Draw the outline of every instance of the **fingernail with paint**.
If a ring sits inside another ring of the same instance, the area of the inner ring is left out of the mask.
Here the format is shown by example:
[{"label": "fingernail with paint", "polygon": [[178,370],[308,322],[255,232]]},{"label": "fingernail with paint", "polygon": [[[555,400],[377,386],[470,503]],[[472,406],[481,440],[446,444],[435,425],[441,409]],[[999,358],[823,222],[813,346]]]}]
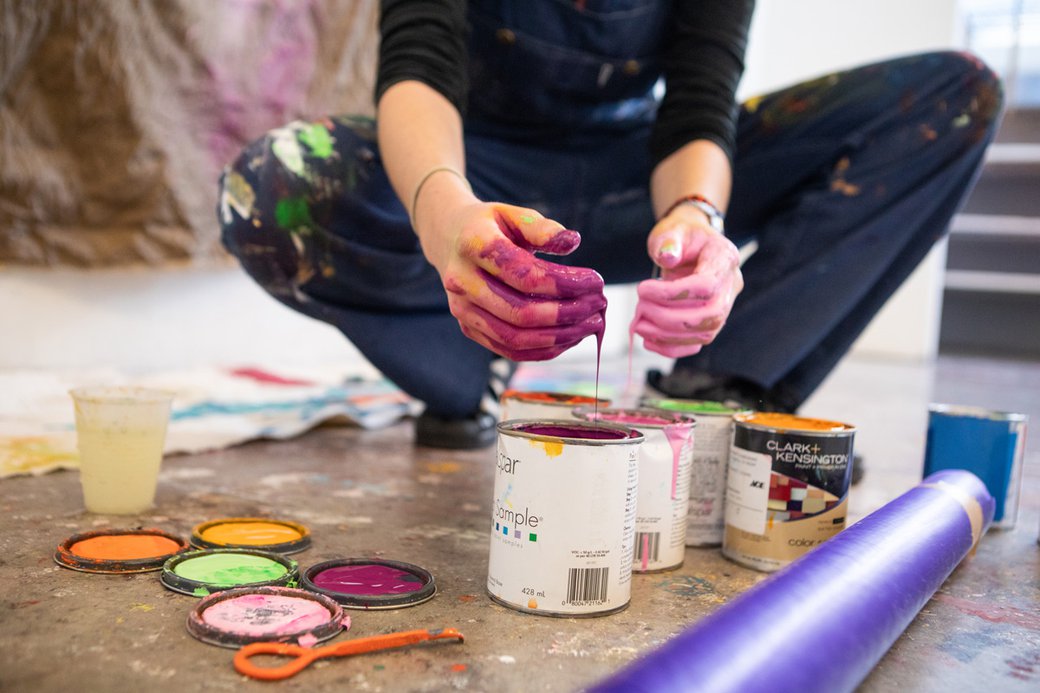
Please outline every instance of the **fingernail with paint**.
[{"label": "fingernail with paint", "polygon": [[580,235],[577,231],[566,229],[562,229],[543,244],[539,249],[543,252],[554,254],[568,254],[579,246],[581,239]]},{"label": "fingernail with paint", "polygon": [[665,267],[671,267],[677,264],[681,260],[682,254],[681,242],[677,238],[670,236],[666,236],[658,246],[655,253],[655,261],[659,264]]}]

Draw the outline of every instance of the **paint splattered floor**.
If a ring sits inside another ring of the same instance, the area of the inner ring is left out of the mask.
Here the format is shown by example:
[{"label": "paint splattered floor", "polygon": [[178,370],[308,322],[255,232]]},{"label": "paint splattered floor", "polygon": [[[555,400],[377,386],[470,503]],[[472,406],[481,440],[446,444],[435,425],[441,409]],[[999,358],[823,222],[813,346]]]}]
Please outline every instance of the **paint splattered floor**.
[{"label": "paint splattered floor", "polygon": [[[236,690],[504,691],[571,691],[598,680],[764,578],[727,561],[715,550],[688,550],[684,567],[673,572],[635,577],[630,609],[597,620],[536,618],[492,604],[484,593],[492,478],[492,451],[457,453],[413,448],[409,423],[378,431],[328,426],[291,441],[253,443],[217,453],[167,458],[162,475],[157,508],[152,515],[123,519],[83,514],[76,472],[6,479],[0,488],[0,691]],[[296,556],[303,567],[340,556],[378,556],[418,563],[433,571],[441,591],[431,602],[410,609],[354,613],[350,638],[416,628],[455,626],[467,636],[465,645],[438,644],[318,663],[288,681],[276,684],[247,681],[231,669],[232,652],[192,640],[183,625],[194,599],[161,588],[155,573],[128,577],[81,574],[54,566],[53,547],[72,533],[103,527],[154,525],[186,536],[197,523],[224,516],[279,516],[310,525],[314,547]],[[1016,530],[988,534],[973,561],[962,566],[926,607],[861,688],[866,691],[1035,690],[1040,682],[1040,546],[1040,435],[1029,440],[1022,512]],[[852,518],[861,517],[915,484],[921,472],[928,401],[944,401],[1026,412],[1040,426],[1040,364],[943,357],[935,367],[847,359],[802,411],[857,424],[857,449],[866,456],[867,476],[852,492]],[[590,372],[568,364],[521,373],[529,384],[546,377],[578,384],[591,380]],[[623,364],[607,364],[605,383],[617,385]]]}]

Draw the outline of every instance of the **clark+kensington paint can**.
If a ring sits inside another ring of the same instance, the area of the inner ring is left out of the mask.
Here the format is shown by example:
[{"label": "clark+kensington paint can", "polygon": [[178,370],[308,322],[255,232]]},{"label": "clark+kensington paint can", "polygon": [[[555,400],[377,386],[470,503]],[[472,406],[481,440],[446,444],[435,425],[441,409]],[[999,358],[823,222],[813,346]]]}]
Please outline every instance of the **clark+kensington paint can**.
[{"label": "clark+kensington paint can", "polygon": [[646,439],[639,447],[639,480],[637,500],[633,571],[642,573],[675,569],[682,565],[685,555],[686,534],[690,476],[692,464],[696,423],[693,418],[679,413],[645,408],[608,408],[597,411],[591,407],[580,407],[573,412],[576,418],[587,421],[604,421],[628,426],[642,433]]},{"label": "clark+kensington paint can", "polygon": [[667,399],[649,399],[644,401],[644,406],[692,415],[698,423],[694,440],[686,539],[686,547],[711,547],[721,545],[724,532],[724,504],[728,463],[733,434],[733,416],[740,414],[749,414],[752,410],[735,408],[719,402],[704,400]]},{"label": "clark+kensington paint can", "polygon": [[934,404],[929,407],[929,421],[927,433],[923,478],[944,469],[963,469],[971,472],[980,478],[996,501],[992,527],[1007,529],[1014,527],[1017,516],[1028,417],[1024,414],[994,411],[978,407]]},{"label": "clark+kensington paint can", "polygon": [[638,477],[638,450],[645,437],[634,429],[614,424],[551,420],[513,420],[499,423],[487,589],[492,599],[511,608],[534,614],[571,617],[607,615],[624,609],[630,600]]},{"label": "clark+kensington paint can", "polygon": [[848,424],[779,413],[753,413],[734,417],[734,434],[730,453],[725,513],[726,523],[722,552],[729,559],[757,570],[776,571],[843,530],[846,519],[855,427]]}]

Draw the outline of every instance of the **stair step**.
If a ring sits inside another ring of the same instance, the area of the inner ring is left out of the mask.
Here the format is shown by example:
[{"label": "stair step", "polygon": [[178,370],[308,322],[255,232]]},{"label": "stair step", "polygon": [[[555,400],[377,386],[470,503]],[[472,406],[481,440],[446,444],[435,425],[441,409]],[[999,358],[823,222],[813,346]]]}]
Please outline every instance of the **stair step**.
[{"label": "stair step", "polygon": [[952,235],[989,236],[996,236],[1002,238],[1035,238],[1040,239],[1040,216],[1035,217],[1000,214],[984,214],[960,213],[954,216],[949,229]]},{"label": "stair step", "polygon": [[953,269],[947,270],[944,276],[944,286],[946,290],[991,293],[1033,295],[1040,296],[1040,273],[1004,272]]}]

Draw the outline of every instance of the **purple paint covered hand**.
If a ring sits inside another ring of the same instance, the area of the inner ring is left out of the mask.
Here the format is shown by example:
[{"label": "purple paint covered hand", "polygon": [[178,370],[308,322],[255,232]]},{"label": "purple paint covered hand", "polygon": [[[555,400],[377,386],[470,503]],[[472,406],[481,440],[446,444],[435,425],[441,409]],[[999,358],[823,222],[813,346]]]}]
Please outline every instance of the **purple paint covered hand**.
[{"label": "purple paint covered hand", "polygon": [[743,288],[739,251],[727,238],[707,225],[702,213],[694,207],[682,205],[657,223],[647,239],[650,258],[662,269],[661,279],[646,280],[639,284],[637,310],[629,331],[643,337],[646,349],[673,358],[692,355],[714,339],[725,323],[736,297]]},{"label": "purple paint covered hand", "polygon": [[517,361],[532,361],[552,359],[592,334],[602,334],[606,303],[603,278],[593,269],[565,266],[536,257],[535,252],[566,256],[578,247],[581,238],[576,231],[570,230],[530,209],[495,203],[478,203],[460,208],[452,219],[449,234],[438,255],[427,252],[427,256],[438,270],[447,293],[451,311],[468,337],[498,354]]}]

